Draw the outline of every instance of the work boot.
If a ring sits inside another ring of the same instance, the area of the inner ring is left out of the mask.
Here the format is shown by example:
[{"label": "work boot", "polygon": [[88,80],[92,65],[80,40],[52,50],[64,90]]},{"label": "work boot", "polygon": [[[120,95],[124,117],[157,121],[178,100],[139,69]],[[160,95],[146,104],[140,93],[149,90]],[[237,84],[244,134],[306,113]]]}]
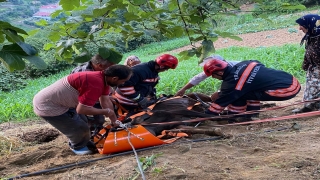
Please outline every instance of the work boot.
[{"label": "work boot", "polygon": [[313,110],[307,107],[302,107],[304,108],[299,108],[292,110],[292,113],[299,113],[310,112]]}]

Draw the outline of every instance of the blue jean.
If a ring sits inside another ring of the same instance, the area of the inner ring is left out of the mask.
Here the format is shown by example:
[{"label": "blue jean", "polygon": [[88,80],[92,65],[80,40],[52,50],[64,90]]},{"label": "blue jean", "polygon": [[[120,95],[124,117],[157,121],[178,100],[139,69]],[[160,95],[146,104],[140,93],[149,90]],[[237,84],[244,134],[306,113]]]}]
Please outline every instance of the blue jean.
[{"label": "blue jean", "polygon": [[79,115],[74,108],[70,108],[67,112],[63,114],[58,116],[42,117],[40,118],[42,118],[53,126],[66,136],[69,140],[69,144],[72,149],[80,149],[84,147],[89,143],[90,139],[90,132],[86,117],[82,115]]}]

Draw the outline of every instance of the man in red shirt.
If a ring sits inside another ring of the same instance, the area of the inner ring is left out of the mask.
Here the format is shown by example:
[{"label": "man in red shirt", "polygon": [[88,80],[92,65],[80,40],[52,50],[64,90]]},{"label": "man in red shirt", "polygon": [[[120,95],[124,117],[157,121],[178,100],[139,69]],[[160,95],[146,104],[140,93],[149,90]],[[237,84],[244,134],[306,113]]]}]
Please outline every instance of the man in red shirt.
[{"label": "man in red shirt", "polygon": [[[87,146],[90,142],[90,132],[86,120],[79,114],[88,115],[95,115],[102,114],[109,118],[113,124],[117,119],[113,109],[107,108],[110,101],[108,97],[111,86],[117,86],[122,84],[130,78],[132,74],[132,70],[128,67],[123,65],[114,65],[103,71],[88,71],[71,74],[57,81],[51,85],[45,88],[36,94],[33,100],[34,112],[53,126],[69,138],[69,145],[73,152],[78,155],[90,154],[92,153]],[[99,99],[102,109],[94,108],[93,106]]]}]

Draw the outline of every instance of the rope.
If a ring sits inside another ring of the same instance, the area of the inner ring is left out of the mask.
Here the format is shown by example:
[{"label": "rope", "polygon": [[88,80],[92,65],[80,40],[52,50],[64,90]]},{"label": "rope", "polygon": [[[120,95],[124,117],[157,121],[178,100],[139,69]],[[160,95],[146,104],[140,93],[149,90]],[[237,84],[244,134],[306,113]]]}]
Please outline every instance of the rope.
[{"label": "rope", "polygon": [[[243,115],[253,114],[263,112],[280,109],[295,105],[302,104],[310,102],[313,102],[320,101],[320,98],[317,99],[299,102],[288,105],[283,106],[279,106],[268,108],[261,110],[245,111],[247,112],[236,114],[228,115],[212,116],[214,117],[198,118],[192,119],[180,121],[181,120],[174,120],[170,122],[148,123],[142,123],[139,125],[156,125],[175,124],[188,123],[195,122],[199,122],[209,120],[218,120],[230,118]],[[283,116],[287,118],[291,118],[306,117],[318,115],[318,113],[310,112],[306,113],[304,113],[287,116]],[[259,120],[242,123],[243,124],[248,124],[251,122],[255,122],[259,121],[263,122],[267,122],[268,119],[264,119],[263,121]],[[278,119],[276,118],[271,118],[272,120],[270,121],[274,121]],[[240,123],[234,123],[234,125],[238,125]]]},{"label": "rope", "polygon": [[[89,160],[71,164],[67,165],[39,171],[31,173],[26,174],[22,174],[8,179],[9,180],[21,179],[21,178],[33,176],[40,175],[47,173],[64,169],[82,165],[94,162],[101,160],[107,159],[120,156],[131,154],[134,151],[127,151],[125,152],[119,153],[106,156]],[[208,138],[197,139],[189,141],[184,141],[180,143],[195,142],[212,141],[219,140],[223,138],[224,137],[219,136],[218,137]],[[175,143],[170,143],[172,144],[164,144],[162,145],[149,147],[136,150],[136,152],[140,152],[154,149],[163,147],[175,145]]]},{"label": "rope", "polygon": [[136,136],[134,137],[138,137],[141,141],[143,139],[129,131],[128,127],[120,121],[117,120],[116,123],[119,124],[120,127],[124,129],[124,130],[128,132],[128,143],[129,143],[131,147],[133,152],[134,152],[135,158],[137,162],[139,170],[143,180],[146,180],[143,169],[142,168],[139,158],[135,149],[133,145],[130,140],[130,135],[132,134]]}]

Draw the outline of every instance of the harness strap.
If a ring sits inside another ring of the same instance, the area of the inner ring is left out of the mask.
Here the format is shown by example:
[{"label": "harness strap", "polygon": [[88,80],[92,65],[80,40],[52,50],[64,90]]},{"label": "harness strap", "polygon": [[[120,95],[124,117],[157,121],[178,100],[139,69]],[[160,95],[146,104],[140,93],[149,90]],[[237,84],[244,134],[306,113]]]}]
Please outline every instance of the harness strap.
[{"label": "harness strap", "polygon": [[161,135],[159,135],[156,137],[160,139],[166,137],[172,137],[168,139],[162,139],[163,142],[167,143],[171,143],[182,137],[188,137],[188,134],[181,132],[173,132],[165,130],[164,129],[161,133]]},{"label": "harness strap", "polygon": [[116,94],[112,94],[113,99],[112,97],[112,103],[118,107],[118,110],[117,111],[119,116],[121,116],[125,114],[126,113],[128,113],[128,110],[123,107],[119,102],[117,99],[118,98],[114,95]]}]

